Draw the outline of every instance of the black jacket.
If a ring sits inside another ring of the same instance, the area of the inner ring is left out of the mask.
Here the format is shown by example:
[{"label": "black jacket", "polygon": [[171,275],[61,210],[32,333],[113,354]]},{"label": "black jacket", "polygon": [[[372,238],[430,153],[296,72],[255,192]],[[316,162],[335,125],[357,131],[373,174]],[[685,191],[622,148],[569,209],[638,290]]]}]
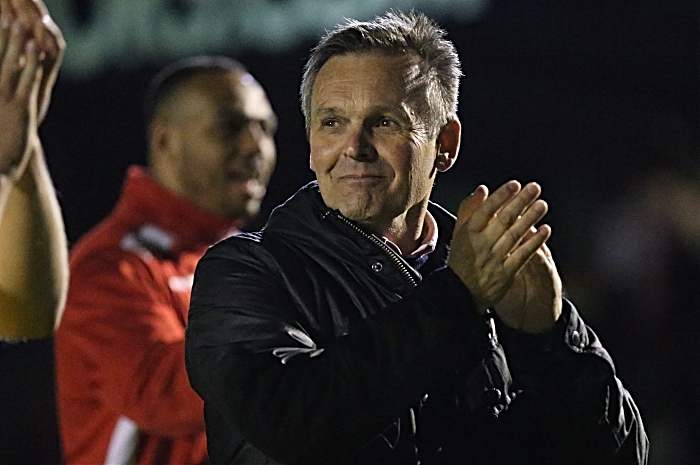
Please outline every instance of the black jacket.
[{"label": "black jacket", "polygon": [[509,330],[492,315],[480,316],[465,285],[444,265],[455,218],[433,203],[429,208],[439,227],[438,247],[418,272],[383,243],[324,205],[315,182],[310,184],[273,212],[263,231],[230,238],[210,248],[197,267],[186,338],[186,361],[191,384],[204,400],[210,458],[212,464],[503,464],[646,463],[648,445],[637,407],[616,376],[611,358],[568,301],[557,327],[549,335],[533,337]]}]

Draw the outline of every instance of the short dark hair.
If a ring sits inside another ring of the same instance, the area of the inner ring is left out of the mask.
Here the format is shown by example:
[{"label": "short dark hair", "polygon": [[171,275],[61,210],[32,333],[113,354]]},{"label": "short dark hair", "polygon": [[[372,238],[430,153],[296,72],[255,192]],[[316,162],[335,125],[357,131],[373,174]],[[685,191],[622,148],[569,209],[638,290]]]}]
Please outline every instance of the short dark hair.
[{"label": "short dark hair", "polygon": [[160,106],[166,101],[180,88],[192,78],[200,75],[215,72],[247,72],[246,68],[239,62],[227,56],[217,56],[206,55],[183,58],[168,65],[156,74],[150,82],[145,95],[144,104],[144,116],[147,127],[151,125]]},{"label": "short dark hair", "polygon": [[334,56],[355,53],[376,51],[393,55],[413,53],[419,58],[419,81],[415,84],[426,89],[427,101],[426,114],[421,115],[431,132],[436,135],[440,128],[456,117],[457,110],[459,81],[462,75],[460,60],[453,43],[445,37],[447,32],[422,13],[411,12],[407,14],[396,11],[390,11],[384,16],[378,16],[372,21],[364,22],[348,19],[334,30],[326,33],[312,51],[311,55],[305,66],[300,91],[301,104],[306,123],[307,135],[310,127],[311,96],[316,77],[325,63]]}]

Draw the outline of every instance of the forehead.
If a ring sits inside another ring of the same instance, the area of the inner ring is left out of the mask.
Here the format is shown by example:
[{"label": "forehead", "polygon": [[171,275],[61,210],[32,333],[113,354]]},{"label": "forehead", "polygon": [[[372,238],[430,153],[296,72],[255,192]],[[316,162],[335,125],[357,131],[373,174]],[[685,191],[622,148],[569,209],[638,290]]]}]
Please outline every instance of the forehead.
[{"label": "forehead", "polygon": [[411,85],[417,76],[419,69],[416,56],[408,55],[392,55],[375,52],[361,52],[335,56],[329,59],[320,70],[315,80],[312,91],[311,108],[344,106],[349,105],[391,106],[406,103],[409,97]]},{"label": "forehead", "polygon": [[265,92],[258,82],[249,73],[238,71],[225,72],[221,71],[213,71],[194,76],[187,81],[177,93],[176,99],[181,104],[177,111],[183,116],[190,118],[222,117],[232,113],[239,114],[247,118],[259,120],[273,118],[274,114]]}]

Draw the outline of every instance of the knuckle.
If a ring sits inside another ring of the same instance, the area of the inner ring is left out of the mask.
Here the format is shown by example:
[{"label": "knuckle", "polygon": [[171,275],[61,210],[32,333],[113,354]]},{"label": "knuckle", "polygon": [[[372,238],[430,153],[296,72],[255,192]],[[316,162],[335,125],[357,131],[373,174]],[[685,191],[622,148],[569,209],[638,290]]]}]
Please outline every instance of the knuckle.
[{"label": "knuckle", "polygon": [[518,233],[520,232],[514,230],[514,227],[513,227],[506,229],[506,230],[503,235],[509,244],[513,244],[517,243],[520,239],[522,235]]},{"label": "knuckle", "polygon": [[505,217],[504,222],[508,225],[513,225],[518,219],[520,215],[520,209],[517,210],[513,209],[508,209],[510,210],[506,211],[504,215],[501,215],[501,217]]}]

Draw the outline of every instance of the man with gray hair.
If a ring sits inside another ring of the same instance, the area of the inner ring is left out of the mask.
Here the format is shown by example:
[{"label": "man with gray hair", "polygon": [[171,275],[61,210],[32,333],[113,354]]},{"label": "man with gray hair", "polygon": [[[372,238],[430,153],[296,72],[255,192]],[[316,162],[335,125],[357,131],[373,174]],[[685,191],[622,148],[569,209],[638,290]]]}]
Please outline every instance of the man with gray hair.
[{"label": "man with gray hair", "polygon": [[535,226],[548,211],[538,184],[509,181],[491,194],[481,185],[461,203],[457,218],[428,200],[437,174],[452,167],[459,151],[461,128],[456,112],[460,64],[454,47],[443,30],[422,14],[389,13],[370,22],[348,21],[321,39],[306,67],[300,92],[310,148],[310,167],[318,178],[273,211],[263,231],[230,238],[209,249],[197,267],[186,336],[186,361],[191,384],[204,400],[210,460],[217,464],[439,464],[646,463],[648,445],[637,407],[616,376],[610,357],[570,303],[562,298],[562,283],[545,242],[552,233],[548,225]]}]

